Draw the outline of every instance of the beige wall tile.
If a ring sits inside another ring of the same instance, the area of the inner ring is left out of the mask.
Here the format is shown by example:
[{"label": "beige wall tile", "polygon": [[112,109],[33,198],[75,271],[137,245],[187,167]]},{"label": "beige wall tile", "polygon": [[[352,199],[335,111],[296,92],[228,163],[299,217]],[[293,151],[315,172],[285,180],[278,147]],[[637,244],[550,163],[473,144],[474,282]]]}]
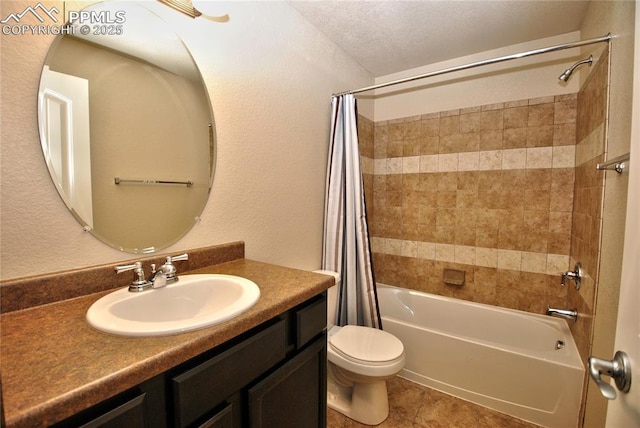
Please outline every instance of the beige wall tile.
[{"label": "beige wall tile", "polygon": [[498,269],[521,270],[521,251],[512,250],[498,249]]},{"label": "beige wall tile", "polygon": [[458,157],[458,164],[457,171],[477,171],[479,167],[479,153],[476,151],[472,152],[460,153]]},{"label": "beige wall tile", "polygon": [[568,146],[554,146],[552,156],[553,156],[552,165],[553,168],[567,168],[575,166],[575,146],[570,145]]},{"label": "beige wall tile", "polygon": [[543,103],[539,104],[531,105],[528,108],[528,113],[527,126],[531,127],[545,125],[552,125],[554,122],[554,103]]},{"label": "beige wall tile", "polygon": [[503,148],[507,149],[514,148],[523,148],[527,146],[527,127],[519,128],[505,129],[503,135]]},{"label": "beige wall tile", "polygon": [[561,99],[556,98],[554,113],[554,124],[569,123],[575,123],[577,115],[576,116],[577,98]]},{"label": "beige wall tile", "polygon": [[526,145],[528,147],[545,147],[553,145],[553,139],[554,125],[550,124],[545,124],[547,125],[529,126],[526,130],[527,134]]},{"label": "beige wall tile", "polygon": [[569,270],[569,256],[552,254],[547,254],[547,260],[546,273],[550,275],[557,275],[561,272],[565,272]]},{"label": "beige wall tile", "polygon": [[556,100],[554,96],[548,96],[546,97],[541,97],[530,99],[528,101],[528,105],[534,105],[548,103],[552,103]]},{"label": "beige wall tile", "polygon": [[456,245],[454,250],[455,254],[455,262],[463,264],[474,265],[475,263],[475,252],[476,250],[474,246]]},{"label": "beige wall tile", "polygon": [[412,174],[420,172],[420,156],[412,156],[410,157],[402,157],[402,174]]},{"label": "beige wall tile", "polygon": [[505,105],[505,109],[507,109],[515,107],[528,106],[529,102],[529,100],[525,99],[523,100],[519,100],[506,102]]},{"label": "beige wall tile", "polygon": [[578,142],[576,148],[576,167],[604,153],[605,149],[605,143],[604,134],[605,128],[604,123],[601,123],[584,139]]},{"label": "beige wall tile", "polygon": [[503,130],[504,126],[503,112],[501,108],[500,110],[495,110],[483,111],[480,116],[480,127],[482,131]]},{"label": "beige wall tile", "polygon": [[520,170],[526,168],[526,162],[527,154],[526,149],[522,148],[523,149],[513,149],[503,150],[502,155],[502,170]]},{"label": "beige wall tile", "polygon": [[498,250],[494,248],[485,248],[479,247],[476,248],[475,257],[476,255],[475,265],[478,266],[492,268],[497,268],[498,264]]},{"label": "beige wall tile", "polygon": [[505,107],[505,103],[492,103],[494,104],[489,104],[481,106],[481,110],[483,111],[498,110],[503,110]]},{"label": "beige wall tile", "polygon": [[433,173],[438,172],[438,161],[439,155],[425,155],[420,157],[420,173]]},{"label": "beige wall tile", "polygon": [[459,115],[451,115],[449,116],[441,116],[440,121],[440,129],[439,127],[440,136],[444,136],[456,134],[460,134],[460,126]]},{"label": "beige wall tile", "polygon": [[436,260],[436,244],[431,242],[418,242],[417,247],[417,253],[419,258],[431,260]]},{"label": "beige wall tile", "polygon": [[401,253],[400,255],[404,257],[411,257],[416,258],[418,254],[418,246],[416,241],[402,241],[401,249]]},{"label": "beige wall tile", "polygon": [[458,153],[454,153],[450,154],[442,154],[438,155],[438,172],[453,172],[457,171],[458,165]]},{"label": "beige wall tile", "polygon": [[479,164],[478,169],[482,171],[483,170],[493,170],[500,169],[502,165],[502,150],[495,150],[493,151],[483,151],[479,153]]},{"label": "beige wall tile", "polygon": [[547,258],[545,253],[538,253],[528,252],[524,251],[526,252],[522,252],[521,267],[522,271],[528,272],[541,273],[546,273]]},{"label": "beige wall tile", "polygon": [[552,153],[553,155],[552,147],[542,147],[538,148],[526,148],[527,155],[526,162],[526,167],[531,169],[536,168],[550,168],[552,165]]},{"label": "beige wall tile", "polygon": [[455,262],[455,246],[452,244],[437,243],[435,247],[435,253],[437,261],[450,262]]},{"label": "beige wall tile", "polygon": [[460,116],[459,127],[460,125],[459,131],[462,133],[466,133],[479,132],[481,129],[482,117],[481,113],[472,113],[468,114],[461,114]]},{"label": "beige wall tile", "polygon": [[401,174],[403,165],[402,164],[402,158],[389,158],[388,160],[387,158],[387,163],[386,168],[387,174]]},{"label": "beige wall tile", "polygon": [[576,123],[563,123],[554,125],[553,144],[554,146],[575,145],[576,143]]}]

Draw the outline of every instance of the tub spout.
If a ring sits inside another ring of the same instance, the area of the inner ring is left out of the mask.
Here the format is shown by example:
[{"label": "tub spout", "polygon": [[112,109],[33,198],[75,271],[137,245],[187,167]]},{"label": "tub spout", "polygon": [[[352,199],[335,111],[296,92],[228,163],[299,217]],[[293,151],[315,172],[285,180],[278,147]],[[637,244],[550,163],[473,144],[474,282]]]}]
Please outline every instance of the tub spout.
[{"label": "tub spout", "polygon": [[563,318],[577,322],[578,313],[576,309],[567,310],[552,308],[548,306],[546,311],[546,315]]}]

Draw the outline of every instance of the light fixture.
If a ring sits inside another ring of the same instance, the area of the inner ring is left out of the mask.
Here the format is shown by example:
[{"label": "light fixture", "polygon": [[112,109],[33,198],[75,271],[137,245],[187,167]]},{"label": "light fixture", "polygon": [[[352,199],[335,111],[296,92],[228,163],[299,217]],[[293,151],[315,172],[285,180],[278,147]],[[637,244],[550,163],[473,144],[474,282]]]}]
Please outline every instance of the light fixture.
[{"label": "light fixture", "polygon": [[194,19],[199,17],[216,22],[226,22],[230,20],[228,14],[220,16],[213,16],[204,14],[194,7],[191,0],[158,0],[159,2],[169,6],[178,11]]}]

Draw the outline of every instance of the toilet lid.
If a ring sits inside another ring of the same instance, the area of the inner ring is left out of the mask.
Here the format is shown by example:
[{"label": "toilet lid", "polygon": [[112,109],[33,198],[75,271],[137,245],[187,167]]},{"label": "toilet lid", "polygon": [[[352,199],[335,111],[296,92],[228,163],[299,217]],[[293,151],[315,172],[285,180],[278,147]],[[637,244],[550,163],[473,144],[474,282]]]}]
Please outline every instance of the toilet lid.
[{"label": "toilet lid", "polygon": [[401,341],[391,334],[378,329],[367,327],[348,325],[343,327],[337,332],[329,337],[329,343],[333,349],[347,357],[364,361],[377,362],[384,362],[394,360],[400,357],[404,353],[404,348]]}]

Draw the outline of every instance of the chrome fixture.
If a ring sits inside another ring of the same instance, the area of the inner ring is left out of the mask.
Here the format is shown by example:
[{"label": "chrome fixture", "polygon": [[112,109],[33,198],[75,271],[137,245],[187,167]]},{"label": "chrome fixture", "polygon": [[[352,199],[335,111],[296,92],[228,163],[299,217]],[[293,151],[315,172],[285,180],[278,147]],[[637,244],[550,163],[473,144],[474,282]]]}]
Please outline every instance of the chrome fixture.
[{"label": "chrome fixture", "polygon": [[141,261],[133,263],[134,264],[117,266],[115,268],[117,274],[123,272],[133,270],[134,272],[134,278],[132,282],[129,286],[129,292],[138,292],[153,288],[161,288],[167,285],[166,276],[162,271],[156,272],[154,263],[152,266],[152,274],[150,278],[146,280]]},{"label": "chrome fixture", "polygon": [[610,32],[603,36],[591,39],[581,41],[562,44],[534,50],[509,55],[475,62],[430,72],[410,77],[400,79],[360,88],[333,94],[333,97],[349,94],[355,94],[396,85],[445,74],[451,73],[502,62],[518,59],[535,55],[543,54],[577,47],[606,42],[609,43],[613,37]]},{"label": "chrome fixture", "polygon": [[179,261],[188,260],[188,255],[189,254],[185,253],[177,256],[167,256],[165,264],[160,267],[159,272],[161,272],[166,276],[166,280],[167,284],[169,284],[178,281],[177,271],[173,263],[175,261]]},{"label": "chrome fixture", "polygon": [[228,14],[220,16],[210,16],[204,14],[194,7],[191,0],[158,0],[159,2],[164,4],[194,19],[200,17],[216,22],[226,22],[230,20]]},{"label": "chrome fixture", "polygon": [[192,180],[186,181],[172,181],[166,180],[144,179],[123,179],[119,177],[115,177],[113,182],[117,185],[122,183],[143,184],[167,184],[184,185],[190,188],[194,184]]},{"label": "chrome fixture", "polygon": [[136,262],[132,264],[116,266],[115,270],[117,274],[127,271],[134,270],[134,278],[129,287],[129,292],[139,292],[144,290],[161,288],[167,285],[178,281],[177,271],[172,262],[177,261],[188,260],[188,253],[175,256],[167,256],[164,264],[156,271],[156,264],[151,264],[151,274],[148,279],[145,276],[144,270],[140,261]]},{"label": "chrome fixture", "polygon": [[620,174],[627,168],[630,158],[630,153],[628,153],[617,157],[596,165],[596,170],[614,170]]},{"label": "chrome fixture", "polygon": [[563,318],[576,322],[578,315],[577,309],[566,310],[560,309],[552,308],[548,306],[546,311],[546,315]]},{"label": "chrome fixture", "polygon": [[566,70],[559,76],[559,80],[564,81],[562,82],[567,82],[570,78],[575,69],[579,66],[588,63],[590,67],[591,66],[593,62],[593,57],[591,54],[587,59],[581,60],[572,65],[571,67]]},{"label": "chrome fixture", "polygon": [[558,350],[563,349],[565,346],[565,342],[561,340],[557,340],[556,344],[555,345],[555,349]]},{"label": "chrome fixture", "polygon": [[583,270],[580,262],[577,262],[574,267],[574,271],[561,272],[561,285],[563,288],[566,284],[567,279],[573,280],[575,285],[576,290],[579,290],[581,285],[581,280],[583,276]]},{"label": "chrome fixture", "polygon": [[601,375],[611,376],[615,381],[616,388],[625,393],[629,392],[631,383],[631,363],[627,354],[621,351],[617,351],[613,360],[606,360],[590,356],[588,359],[589,374],[598,386],[603,396],[610,400],[615,399],[617,395],[615,390],[609,383],[602,380]]}]

